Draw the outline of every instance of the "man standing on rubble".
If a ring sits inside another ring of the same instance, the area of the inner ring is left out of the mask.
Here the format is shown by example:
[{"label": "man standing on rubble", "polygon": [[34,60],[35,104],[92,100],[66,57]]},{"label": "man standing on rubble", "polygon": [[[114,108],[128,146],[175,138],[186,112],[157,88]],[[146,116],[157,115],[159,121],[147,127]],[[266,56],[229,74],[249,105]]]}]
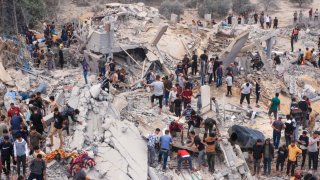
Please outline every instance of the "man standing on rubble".
[{"label": "man standing on rubble", "polygon": [[261,78],[258,78],[256,82],[255,88],[256,102],[256,107],[260,107],[259,104],[261,89],[261,84],[260,86]]},{"label": "man standing on rubble", "polygon": [[302,116],[301,118],[301,122],[303,126],[303,129],[306,129],[308,126],[308,108],[309,106],[307,102],[306,103],[307,96],[303,96],[302,100],[298,103],[298,106],[301,111]]},{"label": "man standing on rubble", "polygon": [[44,127],[46,127],[46,125],[41,112],[40,113],[40,109],[38,107],[34,106],[33,109],[32,113],[30,117],[30,120],[33,126],[36,128],[37,132],[41,134],[42,135],[44,131]]},{"label": "man standing on rubble", "polygon": [[59,47],[59,54],[58,52],[59,56],[59,62],[61,69],[63,69],[64,61],[64,57],[62,47]]},{"label": "man standing on rubble", "polygon": [[293,20],[295,25],[298,19],[298,14],[296,10],[293,15]]},{"label": "man standing on rubble", "polygon": [[241,87],[241,95],[240,102],[240,106],[242,106],[242,104],[245,98],[246,98],[247,104],[248,104],[248,108],[252,108],[250,106],[250,95],[252,91],[252,86],[251,84],[247,82],[248,83],[243,84]]},{"label": "man standing on rubble", "polygon": [[62,149],[63,147],[63,139],[62,135],[63,123],[64,120],[61,114],[60,113],[58,108],[55,108],[54,111],[54,118],[53,116],[54,122],[54,126],[53,126],[49,136],[50,138],[50,144],[47,146],[52,147],[53,145],[53,136],[57,133],[58,133],[60,142],[59,149]]},{"label": "man standing on rubble", "polygon": [[88,84],[88,79],[87,79],[89,68],[89,66],[86,60],[84,59],[82,63],[83,73],[84,78],[85,80],[85,84]]},{"label": "man standing on rubble", "polygon": [[[195,114],[195,112],[191,106],[191,104],[188,104],[186,110],[185,108],[182,114],[182,116],[186,116],[185,117],[186,122],[188,122],[188,126],[189,125],[189,121],[192,121],[191,117],[194,111]],[[189,131],[191,127],[189,126],[188,127],[188,131]]]},{"label": "man standing on rubble", "polygon": [[159,127],[158,129],[157,127],[155,131],[153,134],[149,135],[148,140],[147,146],[148,148],[148,162],[151,167],[154,163],[155,158],[156,154],[155,147],[158,140],[158,135],[160,131]]},{"label": "man standing on rubble", "polygon": [[150,84],[148,84],[144,82],[142,83],[146,86],[152,86],[154,88],[154,92],[152,96],[151,97],[151,108],[155,107],[154,106],[154,99],[158,99],[159,101],[159,114],[161,114],[162,110],[162,105],[164,89],[164,84],[161,80],[160,82],[160,75],[157,75],[156,77],[156,81],[155,81]]},{"label": "man standing on rubble", "polygon": [[53,57],[54,59],[54,54],[49,47],[48,50],[46,54],[47,67],[49,71],[53,69],[54,67],[54,62]]},{"label": "man standing on rubble", "polygon": [[170,81],[168,76],[166,76],[163,78],[164,90],[165,92],[164,93],[165,105],[168,106],[169,104],[169,97],[170,91],[172,88],[173,87],[171,79]]},{"label": "man standing on rubble", "polygon": [[278,28],[278,18],[276,16],[275,19],[273,21],[273,28],[276,29]]},{"label": "man standing on rubble", "polygon": [[200,69],[201,77],[201,85],[204,85],[206,83],[205,78],[206,80],[207,67],[207,63],[208,59],[207,50],[204,50],[204,53],[200,55],[200,59],[201,71]]},{"label": "man standing on rubble", "polygon": [[258,139],[252,149],[253,151],[252,150],[252,155],[254,167],[254,171],[252,175],[255,176],[256,173],[259,178],[260,169],[260,166],[261,160],[263,156],[264,150],[263,144],[261,139]]},{"label": "man standing on rubble", "polygon": [[297,158],[302,152],[302,150],[297,146],[295,141],[292,141],[290,145],[288,147],[288,160],[287,167],[287,171],[286,173],[288,177],[289,175],[290,169],[291,171],[291,176],[294,176],[295,168],[297,164]]},{"label": "man standing on rubble", "polygon": [[188,86],[187,88],[183,90],[182,95],[183,100],[184,104],[184,109],[186,109],[187,105],[191,103],[192,95],[193,95],[192,91]]},{"label": "man standing on rubble", "polygon": [[165,135],[161,136],[160,139],[160,150],[158,160],[159,163],[161,163],[162,157],[163,155],[163,164],[162,168],[164,172],[166,169],[168,157],[169,156],[170,146],[172,143],[172,139],[169,135],[169,130],[165,130]]},{"label": "man standing on rubble", "polygon": [[314,13],[314,21],[318,21],[319,13],[317,8],[316,11]]},{"label": "man standing on rubble", "polygon": [[270,120],[270,124],[272,121],[271,114],[275,115],[274,116],[274,120],[276,120],[277,119],[278,111],[280,111],[280,104],[279,93],[276,93],[274,98],[271,99],[271,106],[270,104],[268,115]]},{"label": "man standing on rubble", "polygon": [[254,14],[254,16],[253,14],[255,24],[257,24],[258,20],[258,15],[256,11]]},{"label": "man standing on rubble", "polygon": [[221,86],[222,86],[222,82],[223,72],[222,61],[216,71],[216,78],[217,76],[216,86],[217,88]]},{"label": "man standing on rubble", "polygon": [[192,60],[192,75],[196,75],[197,73],[198,60],[198,56],[195,51],[193,51]]},{"label": "man standing on rubble", "polygon": [[307,153],[307,149],[309,142],[309,137],[307,135],[307,131],[303,131],[299,138],[297,142],[298,142],[299,147],[302,151],[302,156],[301,169],[305,168],[304,167],[305,162]]},{"label": "man standing on rubble", "polygon": [[284,128],[284,123],[282,121],[281,117],[280,117],[272,123],[273,133],[273,138],[274,144],[273,142],[275,149],[279,149],[278,148],[280,144],[281,134],[281,132]]},{"label": "man standing on rubble", "polygon": [[312,7],[309,11],[309,19],[311,22],[312,18],[313,11]]},{"label": "man standing on rubble", "polygon": [[315,132],[313,132],[313,136],[309,138],[308,148],[307,146],[309,161],[309,169],[311,169],[315,171],[317,171],[318,164],[318,160],[319,150],[317,147],[317,143],[319,143],[320,142],[320,138],[318,134]]},{"label": "man standing on rubble", "polygon": [[269,177],[271,172],[271,164],[272,160],[274,157],[274,146],[269,142],[271,141],[269,137],[268,139],[265,140],[265,143],[263,148],[264,148],[263,158],[264,168],[264,175],[268,175],[266,176]]},{"label": "man standing on rubble", "polygon": [[18,177],[20,174],[20,168],[22,164],[23,173],[23,176],[26,176],[26,166],[28,151],[28,145],[26,141],[22,138],[20,134],[19,133],[16,137],[16,141],[15,141],[13,146],[14,152],[14,158],[17,163],[17,169]]}]

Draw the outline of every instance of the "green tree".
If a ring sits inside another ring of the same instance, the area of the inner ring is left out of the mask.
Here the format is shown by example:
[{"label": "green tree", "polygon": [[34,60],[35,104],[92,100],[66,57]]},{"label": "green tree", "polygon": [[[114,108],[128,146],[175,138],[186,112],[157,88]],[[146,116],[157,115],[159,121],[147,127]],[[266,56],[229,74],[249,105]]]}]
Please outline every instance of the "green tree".
[{"label": "green tree", "polygon": [[179,16],[183,14],[184,12],[184,8],[183,4],[179,3],[181,2],[176,1],[164,0],[166,1],[162,2],[159,8],[159,12],[168,19],[170,18],[171,14],[175,14]]},{"label": "green tree", "polygon": [[242,15],[246,13],[249,13],[255,10],[255,5],[250,2],[250,0],[232,0],[232,10],[238,14]]},{"label": "green tree", "polygon": [[40,20],[44,18],[46,14],[45,5],[45,1],[41,0],[21,0],[18,2],[25,17],[25,21],[28,26],[29,27],[31,28],[37,25],[39,21]]},{"label": "green tree", "polygon": [[200,17],[204,17],[205,14],[210,14],[214,16],[221,17],[225,16],[227,15],[229,10],[231,6],[231,1],[229,0],[204,0],[201,4],[198,9],[198,13]]},{"label": "green tree", "polygon": [[298,7],[302,7],[302,5],[309,5],[313,3],[313,0],[288,0],[292,3],[297,4],[300,6]]}]

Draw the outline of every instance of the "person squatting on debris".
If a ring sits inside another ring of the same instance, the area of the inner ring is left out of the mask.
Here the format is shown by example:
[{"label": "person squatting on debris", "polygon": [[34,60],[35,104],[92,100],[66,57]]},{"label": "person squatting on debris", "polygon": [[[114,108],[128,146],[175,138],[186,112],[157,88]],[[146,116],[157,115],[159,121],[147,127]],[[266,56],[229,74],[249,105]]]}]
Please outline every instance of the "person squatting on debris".
[{"label": "person squatting on debris", "polygon": [[188,161],[190,171],[194,170],[193,169],[192,164],[192,159],[189,153],[184,149],[180,149],[182,150],[179,150],[177,154],[178,164],[178,173],[180,172],[181,168],[181,166],[182,162],[187,161]]},{"label": "person squatting on debris", "polygon": [[161,114],[162,110],[163,95],[164,91],[164,84],[161,80],[160,82],[160,75],[157,75],[156,77],[156,81],[155,81],[150,84],[148,84],[144,82],[142,83],[146,86],[152,86],[154,88],[154,92],[152,96],[151,97],[151,108],[155,107],[154,106],[154,99],[158,99],[159,101],[159,114]]}]

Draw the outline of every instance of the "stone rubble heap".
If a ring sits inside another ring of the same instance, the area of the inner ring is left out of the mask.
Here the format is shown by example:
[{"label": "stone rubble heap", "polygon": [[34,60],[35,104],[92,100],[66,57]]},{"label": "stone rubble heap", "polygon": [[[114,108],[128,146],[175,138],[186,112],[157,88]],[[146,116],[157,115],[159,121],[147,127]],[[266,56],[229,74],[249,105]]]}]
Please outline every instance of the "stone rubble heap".
[{"label": "stone rubble heap", "polygon": [[87,150],[94,159],[97,165],[88,171],[89,177],[95,177],[92,179],[133,179],[137,180],[142,179],[147,179],[147,161],[145,141],[141,138],[140,133],[134,124],[126,120],[121,121],[119,115],[121,110],[126,106],[125,102],[119,103],[119,97],[114,97],[105,91],[101,90],[99,85],[94,85],[90,88],[86,86],[82,87],[74,86],[68,102],[71,106],[80,110],[78,120],[82,122],[82,125],[74,125],[74,133],[66,145],[66,149],[73,150]]}]

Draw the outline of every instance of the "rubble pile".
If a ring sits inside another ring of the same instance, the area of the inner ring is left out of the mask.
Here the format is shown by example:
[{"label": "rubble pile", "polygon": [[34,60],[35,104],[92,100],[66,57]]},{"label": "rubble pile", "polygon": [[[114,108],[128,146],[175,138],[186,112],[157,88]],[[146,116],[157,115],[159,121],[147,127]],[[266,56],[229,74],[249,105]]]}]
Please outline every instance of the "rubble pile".
[{"label": "rubble pile", "polygon": [[101,179],[147,179],[147,162],[145,142],[143,141],[137,128],[134,124],[126,120],[120,121],[119,114],[123,107],[117,103],[117,98],[105,91],[101,90],[99,85],[93,85],[91,88],[87,87],[73,87],[72,92],[68,101],[73,107],[77,107],[80,111],[78,120],[84,122],[82,125],[76,125],[74,129],[74,133],[68,141],[66,149],[75,150],[82,150],[84,149],[94,156],[96,166],[88,170],[88,174]]}]

